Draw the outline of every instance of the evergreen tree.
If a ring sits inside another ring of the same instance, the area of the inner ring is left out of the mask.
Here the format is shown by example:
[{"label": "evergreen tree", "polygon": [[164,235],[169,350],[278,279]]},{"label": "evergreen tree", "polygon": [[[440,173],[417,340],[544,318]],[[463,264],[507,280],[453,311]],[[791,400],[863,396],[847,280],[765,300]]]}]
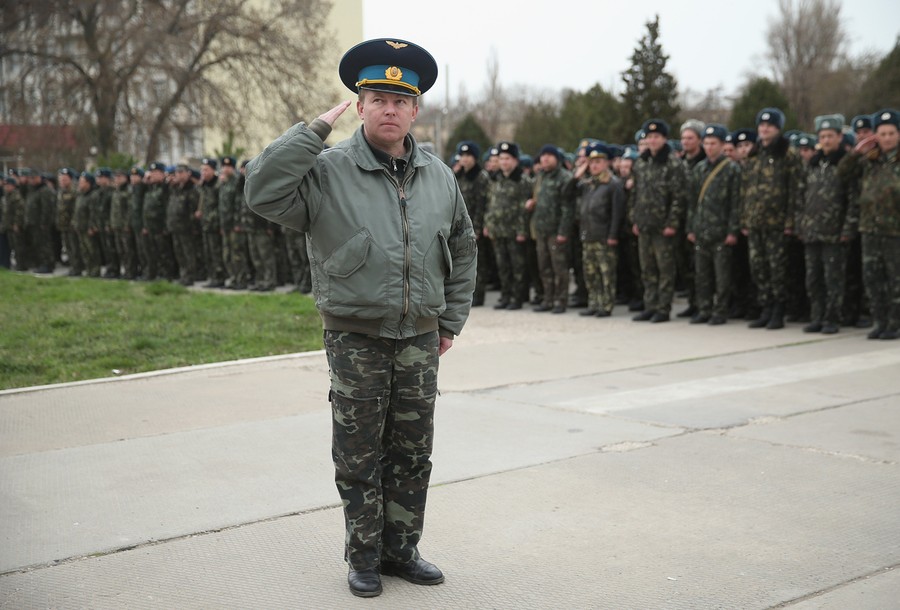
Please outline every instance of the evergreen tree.
[{"label": "evergreen tree", "polygon": [[677,83],[675,78],[666,71],[666,64],[669,58],[663,51],[659,38],[659,18],[657,14],[653,22],[646,22],[647,32],[632,55],[631,66],[621,75],[626,87],[622,97],[622,120],[617,138],[623,142],[632,140],[634,132],[649,118],[659,118],[674,126],[680,111],[677,101]]},{"label": "evergreen tree", "polygon": [[454,153],[459,142],[465,140],[470,140],[477,143],[483,154],[492,145],[490,138],[472,114],[470,113],[465,115],[461,121],[454,128],[449,135],[444,154],[444,159],[449,159]]},{"label": "evergreen tree", "polygon": [[597,84],[585,93],[571,92],[566,95],[560,115],[562,126],[560,144],[567,150],[575,150],[583,138],[590,137],[613,142],[620,130],[622,111],[622,104],[616,97]]},{"label": "evergreen tree", "polygon": [[[872,113],[884,108],[900,108],[900,38],[898,38],[893,49],[881,61],[873,72],[869,74],[862,86],[852,108],[854,114]],[[848,120],[853,116],[847,116]]]},{"label": "evergreen tree", "polygon": [[789,106],[787,98],[779,86],[771,80],[764,78],[756,78],[748,83],[741,94],[736,100],[733,107],[728,127],[733,130],[741,128],[755,128],[756,116],[761,109],[768,107],[777,107],[785,113],[786,119],[784,130],[799,128],[794,114]]},{"label": "evergreen tree", "polygon": [[515,140],[523,153],[533,155],[545,144],[561,145],[559,138],[563,127],[559,117],[559,109],[554,103],[547,101],[540,101],[525,106],[522,110],[521,117],[516,130]]}]

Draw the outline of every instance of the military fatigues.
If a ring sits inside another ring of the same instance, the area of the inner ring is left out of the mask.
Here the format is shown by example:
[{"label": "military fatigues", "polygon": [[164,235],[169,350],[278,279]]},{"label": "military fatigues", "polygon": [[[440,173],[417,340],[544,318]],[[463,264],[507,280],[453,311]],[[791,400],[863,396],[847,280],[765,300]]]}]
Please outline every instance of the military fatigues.
[{"label": "military fatigues", "polygon": [[16,186],[5,195],[4,203],[3,220],[6,227],[11,249],[15,256],[15,269],[19,271],[27,270],[26,252],[24,228],[25,204],[21,187]]},{"label": "military fatigues", "polygon": [[114,236],[117,255],[122,267],[123,277],[127,279],[134,279],[137,275],[138,266],[137,249],[131,225],[130,206],[132,195],[126,183],[114,190],[111,201],[110,216],[110,228]]},{"label": "military fatigues", "polygon": [[895,338],[900,330],[900,164],[897,157],[898,148],[888,153],[876,152],[865,160],[859,199],[859,230],[862,236],[863,272],[875,326],[870,337]]},{"label": "military fatigues", "polygon": [[798,236],[803,241],[805,252],[806,289],[810,302],[810,330],[816,330],[823,325],[836,331],[841,322],[846,267],[847,245],[857,232],[857,220],[854,212],[850,210],[848,189],[839,172],[839,164],[845,153],[839,149],[827,155],[820,151],[812,158],[801,182],[796,212],[795,226]]},{"label": "military fatigues", "polygon": [[557,236],[568,238],[572,235],[574,219],[574,185],[571,172],[561,167],[551,171],[539,173],[534,184],[536,202],[531,220],[531,233],[536,242],[539,268],[544,291],[542,309],[565,309],[568,304],[568,294],[570,279],[570,247],[568,243],[558,243]]},{"label": "military fatigues", "polygon": [[311,273],[309,257],[307,247],[307,237],[305,233],[288,228],[284,228],[283,233],[289,261],[291,269],[291,281],[295,284],[297,291],[308,294],[311,290]]},{"label": "military fatigues", "polygon": [[180,282],[185,285],[191,285],[197,278],[197,255],[193,236],[192,225],[193,215],[197,208],[198,196],[198,190],[189,182],[182,186],[172,185],[169,191],[166,214],[166,228],[172,238],[172,243],[175,256],[179,269]]},{"label": "military fatigues", "polygon": [[490,182],[490,176],[485,172],[477,162],[469,172],[462,170],[456,173],[457,182],[467,207],[475,232],[478,245],[478,258],[476,284],[473,300],[473,305],[480,305],[484,303],[486,287],[491,270],[490,257],[490,249],[484,246],[485,239],[483,235],[484,219]]},{"label": "military fatigues", "polygon": [[166,217],[168,198],[168,187],[165,183],[149,184],[144,196],[143,215],[143,230],[148,239],[144,242],[147,249],[148,266],[144,274],[145,279],[149,280],[162,279],[171,280],[175,278],[176,268],[171,236],[166,229]]},{"label": "military fatigues", "polygon": [[638,240],[641,271],[644,287],[645,313],[656,312],[667,316],[671,310],[676,272],[674,237],[663,236],[663,229],[670,228],[677,231],[683,227],[685,210],[686,175],[684,165],[671,151],[670,147],[664,146],[655,157],[646,150],[634,165],[635,184],[632,196],[633,203],[632,220],[639,230]]},{"label": "military fatigues", "polygon": [[793,231],[794,225],[793,209],[799,186],[801,162],[796,153],[789,149],[789,141],[780,135],[773,143],[749,157],[742,173],[742,227],[748,231],[751,270],[757,289],[758,303],[763,309],[760,319],[751,324],[755,327],[766,326],[772,318],[779,320],[783,317],[787,295],[787,242],[785,231]]},{"label": "military fatigues", "polygon": [[590,176],[578,181],[577,188],[579,196],[578,223],[582,248],[583,271],[587,294],[587,310],[610,315],[615,303],[616,277],[618,258],[617,245],[608,244],[609,240],[617,240],[625,214],[624,191],[622,182],[608,170],[596,176]]},{"label": "military fatigues", "polygon": [[737,238],[740,232],[740,167],[723,155],[713,163],[706,159],[696,165],[691,176],[691,193],[687,217],[686,234],[694,234],[694,273],[695,295],[698,320],[715,315],[722,321],[727,318],[729,309],[733,247],[724,243],[729,235]]},{"label": "military fatigues", "polygon": [[[517,238],[524,238],[528,230],[525,203],[531,196],[533,185],[531,179],[517,166],[507,177],[501,171],[490,181],[489,186],[487,208],[484,214],[483,221],[492,244],[500,283],[500,299],[497,306],[502,305],[516,309],[522,306],[523,295],[529,294],[525,281],[526,265],[524,243]],[[481,266],[479,261],[479,278],[481,271]]]},{"label": "military fatigues", "polygon": [[619,236],[618,255],[619,263],[617,273],[618,292],[621,300],[628,303],[630,310],[637,310],[642,308],[643,290],[640,268],[638,238],[633,233],[629,219],[633,218],[632,207],[632,188],[629,188],[628,184],[632,177],[622,178],[623,182],[625,201],[625,221],[622,225]]},{"label": "military fatigues", "polygon": [[29,255],[33,264],[43,271],[48,272],[52,271],[55,265],[55,257],[51,230],[56,221],[56,202],[53,192],[44,184],[30,185],[25,202],[25,230]]},{"label": "military fatigues", "polygon": [[67,255],[67,262],[70,269],[68,275],[79,276],[83,273],[84,267],[81,254],[80,242],[72,226],[72,222],[77,194],[77,189],[73,186],[69,188],[60,188],[57,193],[57,207],[56,226],[61,238],[63,248]]},{"label": "military fatigues", "polygon": [[273,224],[269,221],[253,212],[246,204],[244,193],[245,177],[240,175],[237,187],[236,197],[241,206],[242,224],[248,231],[249,250],[252,264],[255,271],[255,289],[261,291],[273,290],[276,284],[277,268],[273,230]]},{"label": "military fatigues", "polygon": [[102,263],[107,267],[104,277],[117,278],[120,274],[120,261],[116,247],[116,239],[110,222],[112,205],[112,199],[115,189],[111,185],[98,188],[97,216],[95,221],[99,223],[98,230],[98,239],[100,247]]},{"label": "military fatigues", "polygon": [[128,211],[128,222],[132,232],[132,238],[136,248],[140,278],[144,278],[149,264],[147,250],[147,237],[143,233],[143,203],[146,187],[141,181],[136,184],[130,184],[128,187],[129,196]]},{"label": "military fatigues", "polygon": [[[676,243],[675,253],[676,257],[676,290],[685,290],[688,294],[689,310],[696,310],[696,293],[694,276],[695,270],[694,258],[695,244],[691,244],[686,238],[687,232],[683,226],[675,235]],[[682,161],[685,165],[686,182],[690,184],[694,169],[700,164],[706,161],[706,152],[702,148],[692,157],[685,156]],[[684,202],[685,212],[689,207],[691,199]]]},{"label": "military fatigues", "polygon": [[249,281],[249,268],[248,259],[249,255],[247,233],[241,222],[241,203],[236,196],[236,190],[238,179],[237,175],[232,174],[229,178],[221,180],[218,187],[219,214],[223,235],[223,256],[225,256],[226,269],[230,278],[230,287],[236,289],[246,289]]},{"label": "military fatigues", "polygon": [[225,285],[226,273],[224,262],[225,253],[223,249],[223,233],[220,219],[218,195],[215,180],[213,179],[199,186],[199,206],[203,246],[203,254],[209,281],[207,287],[221,287]]},{"label": "military fatigues", "polygon": [[93,186],[86,192],[80,192],[76,198],[72,222],[72,227],[80,241],[80,248],[85,271],[89,277],[100,277],[101,257],[98,234],[93,222],[97,222],[91,217],[97,214],[96,210],[99,206],[99,190]]}]

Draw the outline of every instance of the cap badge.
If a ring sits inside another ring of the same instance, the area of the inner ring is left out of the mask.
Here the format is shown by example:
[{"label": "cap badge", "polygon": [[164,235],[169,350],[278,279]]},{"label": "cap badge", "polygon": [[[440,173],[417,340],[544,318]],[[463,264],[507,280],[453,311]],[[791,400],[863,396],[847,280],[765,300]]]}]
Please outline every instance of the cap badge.
[{"label": "cap badge", "polygon": [[398,50],[408,46],[408,44],[406,43],[400,43],[392,41],[386,40],[386,44],[387,44],[393,48]]},{"label": "cap badge", "polygon": [[710,134],[714,133],[714,128],[712,127],[707,127],[706,132],[706,134]]},{"label": "cap badge", "polygon": [[385,71],[385,77],[389,80],[400,81],[403,75],[402,71],[396,66],[389,66]]},{"label": "cap badge", "polygon": [[655,123],[650,123],[648,126],[648,130],[652,131],[656,129],[656,127],[657,127]]},{"label": "cap badge", "polygon": [[830,122],[828,121],[824,121],[822,124],[822,128],[829,128],[830,126]]},{"label": "cap badge", "polygon": [[766,120],[770,119],[770,114],[768,113],[764,113],[761,117],[762,120]]},{"label": "cap badge", "polygon": [[881,115],[881,119],[884,120],[888,120],[892,117],[891,116],[889,112],[886,112]]}]

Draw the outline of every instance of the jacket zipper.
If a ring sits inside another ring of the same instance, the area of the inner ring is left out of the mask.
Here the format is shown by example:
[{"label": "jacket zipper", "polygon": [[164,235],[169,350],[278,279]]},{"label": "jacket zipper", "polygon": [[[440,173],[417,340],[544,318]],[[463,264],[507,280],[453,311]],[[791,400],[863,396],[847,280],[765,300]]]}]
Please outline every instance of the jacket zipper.
[{"label": "jacket zipper", "polygon": [[396,186],[398,194],[403,230],[404,260],[403,277],[403,303],[401,320],[406,317],[409,311],[410,285],[411,255],[410,236],[408,212],[404,186],[412,175],[412,172],[408,172],[403,178],[403,183],[399,182],[390,172],[385,172]]}]

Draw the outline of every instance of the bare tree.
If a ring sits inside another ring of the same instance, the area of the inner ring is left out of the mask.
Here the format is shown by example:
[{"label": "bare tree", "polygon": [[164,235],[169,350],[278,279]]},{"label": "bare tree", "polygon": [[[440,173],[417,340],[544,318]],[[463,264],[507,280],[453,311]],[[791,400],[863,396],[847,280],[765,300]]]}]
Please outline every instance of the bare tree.
[{"label": "bare tree", "polygon": [[779,0],[779,13],[777,18],[770,19],[767,35],[769,49],[768,54],[777,80],[784,92],[801,125],[810,125],[818,111],[816,99],[821,97],[822,88],[829,82],[828,76],[845,60],[846,35],[841,22],[841,0]]},{"label": "bare tree", "polygon": [[[25,124],[91,122],[101,155],[119,149],[122,134],[136,134],[140,142],[127,143],[133,151],[142,143],[146,160],[156,157],[163,132],[184,123],[201,123],[239,131],[245,119],[266,116],[295,119],[307,109],[323,107],[317,69],[327,48],[328,36],[324,26],[331,4],[325,0],[293,0],[196,2],[192,0],[54,0],[37,3],[20,3],[7,8],[0,26],[0,59],[15,70],[15,78],[5,78],[0,89],[4,119]],[[246,108],[247,99],[255,100],[257,107]]]}]

